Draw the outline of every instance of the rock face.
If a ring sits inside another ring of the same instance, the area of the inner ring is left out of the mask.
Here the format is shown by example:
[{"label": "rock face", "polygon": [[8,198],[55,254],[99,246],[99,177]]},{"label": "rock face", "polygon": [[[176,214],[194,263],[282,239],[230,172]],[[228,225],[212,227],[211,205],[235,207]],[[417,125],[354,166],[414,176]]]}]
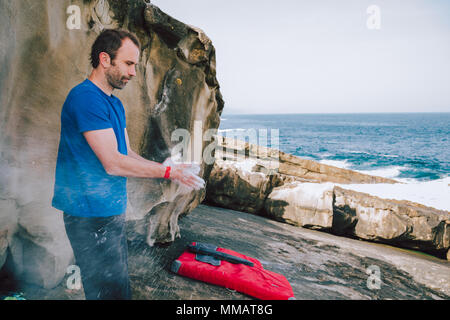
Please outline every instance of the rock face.
[{"label": "rock face", "polygon": [[276,220],[286,222],[290,224],[309,228],[329,230],[333,224],[333,187],[328,184],[324,185],[320,184],[304,183],[298,182],[285,185],[280,187],[274,188],[265,201],[265,211],[268,215]]},{"label": "rock face", "polygon": [[333,211],[340,216],[334,227],[339,231],[344,231],[363,239],[380,241],[420,250],[444,254],[450,248],[450,213],[407,201],[388,200],[336,186],[334,190],[334,196]]},{"label": "rock face", "polygon": [[348,190],[332,184],[319,184],[295,182],[274,189],[268,197],[265,203],[265,214],[277,220],[300,226],[329,231],[335,234],[355,237],[428,252],[444,257],[450,246],[450,213],[407,201],[390,200],[351,190]]},{"label": "rock face", "polygon": [[[199,241],[234,250],[259,260],[266,269],[284,275],[291,285],[297,299],[330,300],[352,299],[373,300],[448,300],[450,296],[450,264],[431,256],[379,244],[336,236],[328,233],[296,227],[251,214],[222,208],[199,205],[192,213],[180,219],[182,238],[176,239],[172,246],[158,246],[148,247],[145,237],[129,241],[129,268],[133,300],[189,300],[204,299],[242,300],[252,298],[238,292],[180,276],[171,272],[170,267],[173,261],[179,257],[189,243]],[[47,290],[33,286],[20,288],[26,299],[84,299],[83,290],[67,290],[65,278],[61,285],[51,290]],[[378,268],[380,283],[376,281],[371,271]],[[274,313],[281,311],[286,305],[274,307]]]},{"label": "rock face", "polygon": [[244,167],[240,167],[239,163],[229,162],[215,161],[221,164],[216,164],[211,172],[212,178],[208,181],[207,189],[211,191],[208,198],[209,201],[224,207],[240,209],[245,212],[256,213],[260,211],[264,206],[264,201],[270,191],[273,187],[273,182],[264,173],[251,171]]},{"label": "rock face", "polygon": [[[264,158],[250,157],[255,146],[219,139],[219,146],[228,146],[228,151],[216,153],[217,159],[208,181],[206,199],[209,203],[226,208],[262,215],[297,226],[326,231],[339,235],[354,237],[361,239],[386,243],[392,245],[414,249],[426,252],[445,258],[450,248],[450,213],[409,201],[389,200],[334,185],[337,181],[349,183],[393,182],[392,180],[355,173],[349,170],[314,164],[309,160],[307,172],[303,174],[305,163],[291,155],[287,156],[280,153],[278,170],[274,170],[274,161],[269,161],[269,157]],[[237,151],[234,157],[239,152],[249,157],[244,161],[233,161],[233,150]],[[283,168],[283,162],[289,161],[290,175]],[[267,153],[273,160],[276,158],[274,149]],[[299,164],[299,169],[293,164]]]},{"label": "rock face", "polygon": [[[224,103],[221,96],[215,72],[215,53],[213,45],[203,31],[184,24],[163,13],[159,8],[140,0],[109,1],[105,0],[17,1],[0,0],[0,58],[2,62],[0,79],[0,268],[6,262],[18,278],[47,287],[55,286],[64,276],[67,265],[73,262],[72,251],[64,230],[61,212],[51,207],[57,150],[59,141],[61,107],[70,89],[85,79],[90,74],[89,54],[91,45],[99,32],[105,28],[123,28],[136,33],[142,45],[141,58],[136,77],[124,90],[114,92],[123,102],[127,117],[127,128],[132,149],[151,160],[162,162],[180,142],[178,138],[173,142],[172,134],[176,128],[195,135],[190,139],[200,139],[202,148],[208,142],[201,139],[205,130],[218,127]],[[180,194],[177,185],[155,179],[128,179],[129,198],[127,216],[138,233],[145,235],[149,244],[172,241],[179,235],[178,216],[195,208],[204,198],[205,191]],[[79,8],[80,29],[69,29],[69,23],[77,11],[67,10],[71,4]],[[207,177],[212,166],[202,163],[201,174]],[[200,128],[194,133],[195,123],[201,123]],[[192,148],[192,142],[186,146]]]}]

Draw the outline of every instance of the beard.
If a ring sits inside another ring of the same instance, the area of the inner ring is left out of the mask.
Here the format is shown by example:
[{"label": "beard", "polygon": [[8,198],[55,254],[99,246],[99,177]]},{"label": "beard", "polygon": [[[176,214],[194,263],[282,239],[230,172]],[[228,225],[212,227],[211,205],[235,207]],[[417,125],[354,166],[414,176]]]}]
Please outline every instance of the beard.
[{"label": "beard", "polygon": [[115,89],[122,89],[126,86],[127,82],[124,80],[130,80],[130,78],[122,75],[120,72],[119,68],[116,68],[114,64],[111,65],[114,67],[112,67],[106,71],[105,75],[108,82],[111,87]]}]

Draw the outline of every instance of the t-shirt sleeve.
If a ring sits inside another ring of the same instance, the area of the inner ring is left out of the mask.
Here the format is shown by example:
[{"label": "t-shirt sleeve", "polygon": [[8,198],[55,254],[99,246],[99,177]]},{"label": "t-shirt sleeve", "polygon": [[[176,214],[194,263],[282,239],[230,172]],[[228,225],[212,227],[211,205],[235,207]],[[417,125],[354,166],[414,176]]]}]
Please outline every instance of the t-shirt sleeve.
[{"label": "t-shirt sleeve", "polygon": [[70,104],[70,110],[77,130],[81,133],[87,131],[98,130],[112,128],[112,124],[110,120],[109,111],[103,99],[97,94],[93,92],[87,91],[74,96]]}]

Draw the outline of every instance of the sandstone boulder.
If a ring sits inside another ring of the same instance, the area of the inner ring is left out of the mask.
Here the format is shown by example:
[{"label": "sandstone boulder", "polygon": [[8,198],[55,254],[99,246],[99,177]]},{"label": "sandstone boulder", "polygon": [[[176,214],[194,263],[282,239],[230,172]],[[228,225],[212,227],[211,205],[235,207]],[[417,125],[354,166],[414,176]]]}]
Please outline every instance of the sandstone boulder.
[{"label": "sandstone boulder", "polygon": [[330,230],[333,223],[333,185],[329,184],[308,183],[294,182],[273,189],[264,204],[265,213],[276,220],[286,222],[293,225],[315,229]]},{"label": "sandstone boulder", "polygon": [[402,200],[383,199],[372,195],[342,188],[329,183],[324,184],[293,182],[273,189],[266,199],[264,215],[293,225],[328,231],[338,235],[349,236],[427,252],[443,257],[450,247],[450,213],[408,201]]},{"label": "sandstone boulder", "polygon": [[217,206],[253,213],[257,213],[262,211],[267,197],[274,188],[289,182],[298,181],[304,181],[303,179],[291,176],[275,173],[267,174],[268,171],[266,167],[262,166],[260,162],[252,160],[240,161],[221,160],[217,158],[208,179],[206,197],[206,201]]},{"label": "sandstone boulder", "polygon": [[[142,45],[141,59],[136,76],[124,90],[114,92],[124,104],[131,147],[143,156],[154,161],[163,162],[181,141],[172,139],[172,133],[178,128],[194,134],[194,123],[201,123],[200,128],[191,140],[200,139],[202,149],[208,142],[200,138],[207,129],[218,128],[224,104],[216,77],[214,47],[204,32],[197,28],[186,25],[169,16],[153,5],[141,0],[67,0],[53,1],[35,0],[31,1],[0,1],[0,57],[2,64],[0,77],[0,268],[7,258],[17,278],[46,286],[52,286],[60,280],[72,258],[71,248],[64,231],[61,213],[51,206],[57,150],[59,141],[61,107],[70,89],[85,79],[90,73],[89,55],[91,44],[103,28],[122,28],[136,33]],[[128,179],[129,198],[127,215],[131,227],[146,235],[149,244],[172,241],[179,235],[178,216],[189,212],[202,201],[205,195],[204,191],[181,194],[177,185],[157,179]],[[69,5],[80,8],[80,28],[69,28],[67,22],[76,11],[68,11]],[[206,177],[212,168],[211,164],[202,163],[200,175]],[[188,150],[192,149],[192,143],[188,143]]]},{"label": "sandstone boulder", "polygon": [[210,174],[213,178],[209,179],[208,186],[208,190],[211,190],[207,200],[221,206],[238,210],[244,209],[243,211],[254,213],[259,212],[263,207],[265,198],[267,197],[268,192],[271,188],[271,181],[264,173],[252,171],[252,166],[257,163],[249,162],[242,163],[216,160],[221,164],[216,164]]},{"label": "sandstone boulder", "polygon": [[356,223],[350,229],[348,225],[342,226],[338,226],[341,230],[346,229],[348,233],[357,236],[358,238],[383,242],[419,250],[440,253],[444,256],[445,252],[450,248],[450,213],[408,201],[400,200],[384,199],[364,193],[346,189],[336,186],[334,187],[334,198],[333,209],[341,214],[355,217]]}]

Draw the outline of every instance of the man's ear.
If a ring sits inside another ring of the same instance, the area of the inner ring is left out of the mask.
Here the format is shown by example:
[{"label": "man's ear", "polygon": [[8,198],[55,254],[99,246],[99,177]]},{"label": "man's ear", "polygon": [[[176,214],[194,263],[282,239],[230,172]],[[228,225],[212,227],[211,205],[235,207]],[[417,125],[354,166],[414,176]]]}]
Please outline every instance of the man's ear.
[{"label": "man's ear", "polygon": [[111,59],[109,55],[105,52],[101,52],[99,55],[99,61],[101,65],[105,68],[108,68],[111,64]]}]

